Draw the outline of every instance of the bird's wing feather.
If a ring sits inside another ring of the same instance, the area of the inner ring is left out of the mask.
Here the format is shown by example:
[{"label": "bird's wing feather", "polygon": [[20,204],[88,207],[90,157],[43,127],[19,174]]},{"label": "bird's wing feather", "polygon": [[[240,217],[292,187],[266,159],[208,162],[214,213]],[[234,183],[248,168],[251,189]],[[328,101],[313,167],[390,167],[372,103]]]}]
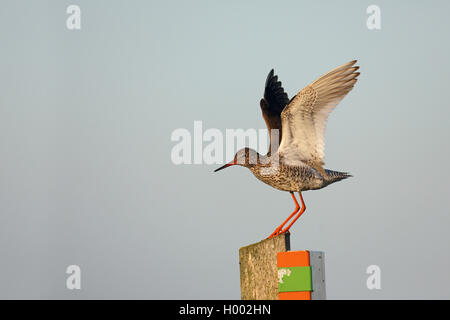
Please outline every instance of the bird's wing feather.
[{"label": "bird's wing feather", "polygon": [[[269,73],[266,79],[265,85],[264,96],[260,103],[261,108],[263,117],[266,123],[266,124],[270,138],[273,134],[272,130],[277,128],[279,134],[277,138],[274,134],[274,139],[278,138],[277,144],[281,143],[280,142],[282,133],[281,132],[282,127],[281,122],[281,114],[286,105],[290,102],[288,96],[284,90],[280,81],[278,81],[278,76],[274,75],[274,70],[272,69]],[[269,148],[269,153],[274,142],[271,137],[271,145]]]},{"label": "bird's wing feather", "polygon": [[354,66],[356,59],[332,70],[304,88],[292,99],[286,108],[281,112],[282,132],[282,140],[278,151],[288,162],[305,162],[319,168],[323,167],[324,149],[324,137],[326,124],[328,117],[331,112],[344,97],[351,91],[357,80],[359,73],[355,71],[360,67]]}]

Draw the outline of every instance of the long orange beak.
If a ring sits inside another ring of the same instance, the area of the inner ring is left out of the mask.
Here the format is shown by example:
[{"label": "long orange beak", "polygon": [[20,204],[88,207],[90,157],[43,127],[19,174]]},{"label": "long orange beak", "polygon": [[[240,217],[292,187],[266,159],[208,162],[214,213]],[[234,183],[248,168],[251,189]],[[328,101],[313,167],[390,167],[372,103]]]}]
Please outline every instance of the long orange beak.
[{"label": "long orange beak", "polygon": [[236,164],[234,160],[224,165],[223,166],[218,168],[213,171],[216,172],[220,170],[224,169],[228,167]]}]

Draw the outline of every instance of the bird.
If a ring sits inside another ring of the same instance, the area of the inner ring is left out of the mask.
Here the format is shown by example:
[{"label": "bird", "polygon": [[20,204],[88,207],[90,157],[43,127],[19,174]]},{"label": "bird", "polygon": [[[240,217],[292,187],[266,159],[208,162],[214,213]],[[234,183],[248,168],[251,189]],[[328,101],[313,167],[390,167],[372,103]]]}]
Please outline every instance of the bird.
[{"label": "bird", "polygon": [[[359,66],[356,66],[357,60],[353,60],[329,71],[302,89],[290,101],[273,69],[269,73],[266,79],[263,97],[260,101],[262,115],[267,127],[270,139],[269,150],[265,156],[248,147],[239,150],[235,155],[233,160],[218,168],[214,172],[236,165],[248,168],[256,178],[276,189],[289,192],[295,204],[295,209],[282,224],[277,227],[268,237],[269,239],[288,232],[292,226],[305,211],[306,207],[302,194],[303,191],[321,189],[333,183],[351,177],[351,173],[332,170],[324,168],[324,138],[326,126],[329,115],[343,98],[352,90],[357,81]],[[295,196],[296,191],[299,195],[301,206]]]}]

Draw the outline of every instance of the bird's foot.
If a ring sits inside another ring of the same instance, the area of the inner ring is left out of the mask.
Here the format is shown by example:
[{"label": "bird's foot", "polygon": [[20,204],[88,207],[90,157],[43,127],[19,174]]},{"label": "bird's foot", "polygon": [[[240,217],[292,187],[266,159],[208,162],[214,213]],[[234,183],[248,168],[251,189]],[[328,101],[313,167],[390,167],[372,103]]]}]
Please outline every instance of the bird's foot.
[{"label": "bird's foot", "polygon": [[275,229],[275,231],[266,239],[270,239],[279,235],[285,232],[287,232],[281,228],[283,227],[281,226]]}]

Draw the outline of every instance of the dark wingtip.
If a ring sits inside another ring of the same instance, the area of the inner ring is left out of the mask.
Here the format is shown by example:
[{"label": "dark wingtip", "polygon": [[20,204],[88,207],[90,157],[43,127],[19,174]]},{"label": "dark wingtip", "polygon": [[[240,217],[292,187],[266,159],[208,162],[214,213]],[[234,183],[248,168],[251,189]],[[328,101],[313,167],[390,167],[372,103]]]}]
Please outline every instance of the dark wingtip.
[{"label": "dark wingtip", "polygon": [[269,110],[268,111],[270,114],[279,115],[285,106],[289,103],[289,99],[287,94],[284,90],[282,86],[282,82],[278,80],[278,76],[274,72],[274,68],[272,68],[267,77],[265,83],[264,98],[268,105]]},{"label": "dark wingtip", "polygon": [[271,79],[273,78],[274,74],[274,69],[272,68],[268,74],[265,82],[265,87],[266,89]]}]

